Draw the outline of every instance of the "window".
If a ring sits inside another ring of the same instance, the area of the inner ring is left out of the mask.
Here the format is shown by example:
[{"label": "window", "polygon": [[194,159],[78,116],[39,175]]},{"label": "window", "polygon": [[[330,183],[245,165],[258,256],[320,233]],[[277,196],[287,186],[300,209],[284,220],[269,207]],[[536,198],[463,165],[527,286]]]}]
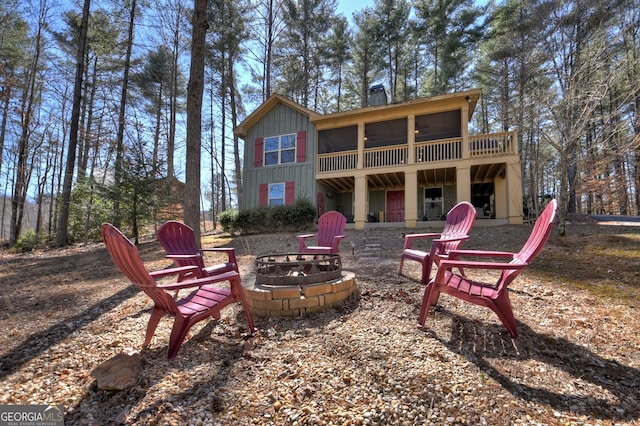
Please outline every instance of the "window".
[{"label": "window", "polygon": [[285,183],[276,183],[272,184],[269,184],[268,193],[268,206],[282,205],[286,204],[285,203]]},{"label": "window", "polygon": [[259,206],[263,207],[279,205],[293,205],[295,200],[295,181],[287,181],[283,183],[275,183],[271,184],[263,183],[259,184]]},{"label": "window", "polygon": [[296,162],[296,134],[290,134],[264,138],[264,165],[274,165],[292,163]]}]

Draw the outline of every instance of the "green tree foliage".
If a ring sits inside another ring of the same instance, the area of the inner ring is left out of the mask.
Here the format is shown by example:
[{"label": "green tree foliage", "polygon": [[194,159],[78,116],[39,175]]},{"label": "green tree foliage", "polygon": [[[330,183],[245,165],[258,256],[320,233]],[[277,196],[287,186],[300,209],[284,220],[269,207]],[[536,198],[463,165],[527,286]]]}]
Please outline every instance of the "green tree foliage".
[{"label": "green tree foliage", "polygon": [[352,62],[349,68],[349,74],[353,77],[347,81],[347,88],[350,93],[356,95],[356,98],[347,97],[353,100],[349,103],[348,108],[364,107],[368,105],[368,101],[369,89],[373,82],[382,77],[382,71],[385,65],[384,58],[384,52],[377,43],[376,30],[378,24],[372,8],[366,8],[353,16],[357,27],[352,44]]},{"label": "green tree foliage", "polygon": [[335,103],[334,111],[341,111],[341,100],[343,96],[343,91],[344,77],[346,65],[349,61],[351,56],[351,49],[349,42],[351,36],[347,20],[342,16],[337,16],[333,21],[331,28],[331,32],[325,47],[328,64],[327,64],[331,78],[327,81],[336,88]]},{"label": "green tree foliage", "polygon": [[4,3],[0,5],[0,53],[0,97],[0,178],[3,173],[3,161],[5,153],[5,142],[7,138],[7,128],[13,116],[11,105],[16,98],[16,94],[21,90],[19,75],[20,70],[25,66],[28,56],[30,40],[29,35],[29,25],[13,8],[9,8]]},{"label": "green tree foliage", "polygon": [[166,117],[165,112],[171,100],[170,95],[172,86],[173,68],[173,58],[171,50],[166,45],[161,45],[157,50],[148,52],[142,71],[133,75],[132,80],[139,88],[144,99],[147,100],[146,106],[146,110],[152,118],[153,122],[153,149],[152,158],[153,176],[157,176],[162,172],[159,168],[160,164],[160,152],[162,128],[168,128],[168,123],[162,120]]},{"label": "green tree foliage", "polygon": [[408,68],[409,64],[409,54],[411,47],[406,36],[410,32],[409,17],[410,10],[409,3],[405,0],[377,0],[374,8],[375,25],[374,29],[376,41],[381,51],[381,56],[385,62],[385,70],[388,94],[391,103],[396,103],[402,82],[399,78],[403,70]]},{"label": "green tree foliage", "polygon": [[[214,0],[209,5],[209,17],[212,27],[208,34],[208,41],[207,60],[210,76],[211,110],[217,109],[219,113],[219,120],[215,120],[214,113],[210,114],[210,132],[209,145],[204,147],[212,157],[211,165],[212,169],[211,184],[213,187],[216,171],[226,178],[227,135],[233,134],[233,130],[239,123],[238,114],[244,112],[238,87],[236,75],[236,69],[243,63],[244,49],[240,41],[247,37],[246,18],[248,14],[248,5],[242,2],[227,0]],[[239,201],[242,197],[242,180],[240,150],[238,137],[234,135],[232,151],[234,155],[234,169],[232,173]],[[221,186],[212,192],[220,192],[219,206],[222,210],[226,210],[228,201],[231,197],[228,181],[224,178],[219,180]],[[216,126],[220,133],[219,146],[215,145],[214,130]]]},{"label": "green tree foliage", "polygon": [[91,240],[95,241],[100,239],[100,228],[102,223],[109,222],[113,219],[112,199],[108,187],[99,183],[92,178],[82,180],[75,185],[71,195],[71,199],[69,219],[69,239],[71,243]]},{"label": "green tree foliage", "polygon": [[284,28],[282,36],[277,45],[277,51],[275,64],[279,71],[282,78],[276,86],[276,91],[288,94],[304,107],[315,108],[318,103],[318,94],[320,85],[325,83],[322,73],[327,60],[325,47],[332,21],[335,14],[335,0],[286,0],[284,14]]},{"label": "green tree foliage", "polygon": [[428,78],[424,83],[424,92],[429,95],[448,93],[469,87],[468,75],[476,47],[483,37],[485,25],[482,21],[483,10],[475,5],[474,0],[425,0],[416,3],[417,27],[421,41],[426,47],[431,65]]}]

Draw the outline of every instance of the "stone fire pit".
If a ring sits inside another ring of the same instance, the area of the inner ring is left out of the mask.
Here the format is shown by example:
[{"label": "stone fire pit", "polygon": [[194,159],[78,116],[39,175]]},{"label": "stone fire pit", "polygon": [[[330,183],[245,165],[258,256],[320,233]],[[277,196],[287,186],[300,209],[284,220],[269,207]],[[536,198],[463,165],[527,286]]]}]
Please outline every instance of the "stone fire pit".
[{"label": "stone fire pit", "polygon": [[354,292],[356,288],[355,273],[342,270],[340,254],[320,255],[292,253],[293,254],[273,254],[256,257],[256,269],[252,282],[245,278],[245,292],[252,311],[255,315],[273,317],[294,317],[321,311],[340,304]]}]

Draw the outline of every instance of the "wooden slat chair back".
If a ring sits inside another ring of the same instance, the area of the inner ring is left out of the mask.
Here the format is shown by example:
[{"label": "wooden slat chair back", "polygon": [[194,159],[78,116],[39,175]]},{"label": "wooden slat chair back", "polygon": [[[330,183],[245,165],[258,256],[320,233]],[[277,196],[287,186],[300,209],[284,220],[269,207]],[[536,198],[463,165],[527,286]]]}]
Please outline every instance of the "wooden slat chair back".
[{"label": "wooden slat chair back", "polygon": [[[494,311],[511,336],[515,338],[518,334],[514,315],[508,292],[508,287],[514,280],[533,260],[542,249],[548,239],[552,229],[557,210],[557,200],[552,200],[536,221],[529,238],[518,253],[499,251],[469,250],[454,250],[450,252],[448,258],[441,260],[435,278],[431,280],[425,289],[418,322],[419,327],[423,327],[430,307],[438,303],[439,295],[443,292],[468,302],[487,307]],[[470,279],[468,272],[471,269],[490,271],[501,271],[495,283]],[[467,273],[453,273],[453,268]],[[462,260],[467,259],[491,259],[489,260]]]},{"label": "wooden slat chair back", "polygon": [[[135,285],[151,298],[154,304],[147,328],[143,348],[149,345],[161,318],[165,315],[175,317],[169,342],[168,359],[174,359],[178,352],[190,328],[196,323],[210,317],[220,319],[220,313],[223,308],[234,302],[242,303],[247,319],[250,332],[254,333],[255,329],[252,317],[238,272],[232,271],[212,276],[168,284],[159,284],[157,279],[168,276],[196,270],[196,266],[184,266],[149,272],[145,267],[134,244],[113,225],[106,223],[102,225],[102,235],[108,252],[116,265],[131,283]],[[189,294],[178,299],[174,299],[169,292],[182,289],[193,289]],[[212,285],[224,281],[229,281],[229,288]]]},{"label": "wooden slat chair back", "polygon": [[[346,218],[342,213],[335,211],[329,211],[321,216],[318,220],[318,233],[298,235],[298,253],[325,254],[339,253],[339,245],[341,240],[346,237],[344,231],[346,224]],[[308,242],[315,237],[317,245],[308,245]]]},{"label": "wooden slat chair back", "polygon": [[[430,233],[410,234],[406,235],[400,262],[399,273],[402,276],[405,260],[412,260],[420,263],[422,271],[421,280],[422,284],[427,284],[430,278],[433,263],[438,263],[440,258],[446,257],[450,251],[459,248],[464,241],[469,238],[469,233],[476,219],[477,213],[472,204],[468,202],[460,202],[453,207],[447,214],[444,228],[441,233]],[[424,244],[423,240],[431,240],[431,245],[428,251]],[[423,241],[423,248],[418,248],[417,244]]]},{"label": "wooden slat chair back", "polygon": [[[179,274],[178,281],[191,278],[208,276],[220,274],[225,272],[234,271],[238,272],[237,262],[234,249],[222,247],[208,248],[201,248],[197,246],[193,229],[183,223],[176,221],[168,221],[158,228],[157,235],[158,239],[166,254],[167,258],[173,260],[176,266],[198,266],[195,273],[191,272]],[[226,254],[226,262],[221,263],[209,266],[206,266],[204,259],[204,252],[218,252]]]}]

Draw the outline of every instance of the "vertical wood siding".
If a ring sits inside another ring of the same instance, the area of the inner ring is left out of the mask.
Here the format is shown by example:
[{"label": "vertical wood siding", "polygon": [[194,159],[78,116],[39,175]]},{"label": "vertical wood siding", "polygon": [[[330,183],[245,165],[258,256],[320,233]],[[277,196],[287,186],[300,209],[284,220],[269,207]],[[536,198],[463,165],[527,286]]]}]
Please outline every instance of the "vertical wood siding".
[{"label": "vertical wood siding", "polygon": [[[258,121],[247,133],[244,150],[245,159],[244,163],[246,168],[243,173],[244,180],[243,185],[244,189],[242,209],[258,207],[260,198],[259,190],[260,184],[295,181],[294,193],[295,199],[303,197],[309,199],[315,206],[316,202],[315,163],[316,155],[316,132],[315,127],[309,120],[307,116],[282,104],[277,104]],[[304,158],[303,162],[292,163],[285,165],[256,167],[255,164],[261,164],[261,161],[256,162],[256,156],[255,139],[292,133],[296,134],[300,131],[306,131],[306,140],[304,144],[304,155],[296,151],[296,160]]]}]

